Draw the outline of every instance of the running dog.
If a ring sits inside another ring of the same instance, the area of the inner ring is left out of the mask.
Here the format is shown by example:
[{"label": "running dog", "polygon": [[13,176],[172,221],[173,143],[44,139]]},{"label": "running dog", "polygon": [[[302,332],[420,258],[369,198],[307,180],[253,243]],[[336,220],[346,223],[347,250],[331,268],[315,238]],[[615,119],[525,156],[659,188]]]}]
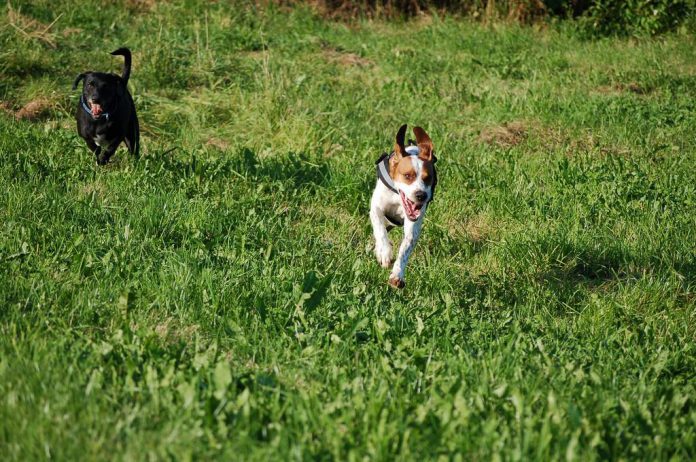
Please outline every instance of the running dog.
[{"label": "running dog", "polygon": [[110,53],[114,55],[120,55],[124,57],[124,64],[121,77],[115,74],[96,72],[91,71],[79,74],[74,81],[73,90],[77,88],[79,81],[84,80],[82,92],[78,105],[76,116],[78,132],[95,156],[97,164],[102,165],[107,163],[123,140],[130,153],[139,158],[139,125],[133,100],[128,90],[127,85],[131,70],[131,52],[126,48],[120,48]]},{"label": "running dog", "polygon": [[435,168],[436,158],[433,153],[433,144],[427,133],[421,127],[414,127],[413,132],[416,137],[415,145],[406,146],[404,141],[407,125],[402,125],[397,133],[394,151],[390,154],[384,153],[377,161],[377,181],[371,200],[370,215],[375,241],[375,254],[380,265],[385,268],[392,266],[392,245],[388,238],[388,231],[397,226],[404,226],[404,236],[390,274],[389,285],[400,289],[405,287],[404,273],[407,262],[420,234],[428,204],[432,201],[437,180]]}]

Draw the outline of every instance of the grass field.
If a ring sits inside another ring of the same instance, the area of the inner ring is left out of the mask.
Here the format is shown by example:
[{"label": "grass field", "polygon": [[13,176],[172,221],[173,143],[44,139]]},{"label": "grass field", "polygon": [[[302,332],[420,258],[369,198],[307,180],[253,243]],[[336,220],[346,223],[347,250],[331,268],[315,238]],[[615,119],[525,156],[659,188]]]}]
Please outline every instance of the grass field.
[{"label": "grass field", "polygon": [[[3,460],[311,459],[366,460],[694,460],[696,452],[696,39],[686,34],[647,40],[581,40],[571,27],[487,26],[453,18],[426,17],[410,22],[328,23],[307,10],[257,9],[247,3],[107,2],[98,8],[82,2],[37,0],[4,5],[0,19],[0,404],[0,452]],[[395,292],[373,257],[368,211],[376,157],[388,149],[400,124],[423,125],[435,142],[440,184],[406,274],[407,289]],[[134,51],[131,87],[141,119],[143,158],[136,163],[122,148],[107,167],[98,167],[73,126],[78,93],[69,89],[76,74],[89,69],[120,72],[121,61],[107,53],[124,44]]]}]

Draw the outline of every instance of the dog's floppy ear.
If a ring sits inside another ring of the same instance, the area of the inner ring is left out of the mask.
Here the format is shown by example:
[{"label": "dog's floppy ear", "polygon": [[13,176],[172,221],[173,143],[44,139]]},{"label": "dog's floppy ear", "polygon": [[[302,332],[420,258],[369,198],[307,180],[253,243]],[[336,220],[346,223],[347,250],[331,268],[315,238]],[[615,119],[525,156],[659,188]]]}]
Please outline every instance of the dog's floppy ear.
[{"label": "dog's floppy ear", "polygon": [[396,158],[400,158],[406,155],[406,151],[404,143],[407,126],[408,125],[404,124],[400,128],[397,133],[395,143],[394,150]]},{"label": "dog's floppy ear", "polygon": [[88,73],[80,73],[76,78],[73,84],[72,89],[74,90],[76,89],[79,82],[85,78]]},{"label": "dog's floppy ear", "polygon": [[433,145],[431,140],[427,133],[420,127],[414,127],[413,132],[416,137],[416,141],[419,149],[419,158],[426,161],[431,161],[432,159]]}]

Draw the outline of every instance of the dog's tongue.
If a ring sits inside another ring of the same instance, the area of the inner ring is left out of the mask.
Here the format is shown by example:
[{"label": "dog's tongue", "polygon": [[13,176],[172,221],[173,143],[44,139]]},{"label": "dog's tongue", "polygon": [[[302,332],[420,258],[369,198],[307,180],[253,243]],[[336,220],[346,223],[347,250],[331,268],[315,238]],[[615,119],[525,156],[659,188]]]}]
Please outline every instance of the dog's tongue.
[{"label": "dog's tongue", "polygon": [[91,106],[92,115],[95,117],[97,117],[103,113],[101,105],[94,103],[92,103]]},{"label": "dog's tongue", "polygon": [[417,220],[420,215],[422,204],[415,204],[407,198],[403,192],[400,192],[401,197],[405,212],[409,219],[413,221]]}]

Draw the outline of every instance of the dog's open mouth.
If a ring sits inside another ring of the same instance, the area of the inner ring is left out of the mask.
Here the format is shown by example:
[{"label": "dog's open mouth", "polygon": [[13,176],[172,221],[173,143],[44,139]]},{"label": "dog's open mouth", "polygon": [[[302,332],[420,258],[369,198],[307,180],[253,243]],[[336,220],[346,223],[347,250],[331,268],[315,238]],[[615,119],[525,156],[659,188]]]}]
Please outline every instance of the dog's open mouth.
[{"label": "dog's open mouth", "polygon": [[103,109],[101,105],[90,101],[89,104],[90,109],[93,117],[98,117],[103,113]]},{"label": "dog's open mouth", "polygon": [[403,191],[400,191],[400,195],[404,209],[405,213],[409,220],[416,221],[419,217],[421,213],[421,210],[425,203],[417,203],[412,201],[407,198]]}]

